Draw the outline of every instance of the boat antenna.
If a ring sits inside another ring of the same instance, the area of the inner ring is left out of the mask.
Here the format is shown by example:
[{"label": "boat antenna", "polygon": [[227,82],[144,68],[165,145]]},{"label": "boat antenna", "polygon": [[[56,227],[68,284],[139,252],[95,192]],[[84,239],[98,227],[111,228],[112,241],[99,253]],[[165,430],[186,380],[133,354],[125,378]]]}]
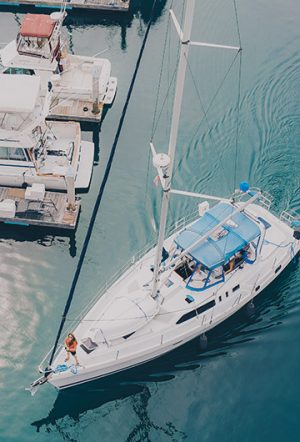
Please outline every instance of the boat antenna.
[{"label": "boat antenna", "polygon": [[[132,78],[129,87],[125,103],[123,107],[122,112],[117,129],[108,161],[105,170],[104,175],[92,213],[78,262],[64,309],[54,344],[49,361],[49,367],[52,364],[63,329],[72,301],[81,270],[92,233],[96,218],[104,192],[111,168],[118,142],[125,118],[135,82],[145,47],[154,17],[156,5],[159,0],[154,0],[149,20],[137,60]],[[51,369],[47,369],[44,377],[47,378],[51,372]]]},{"label": "boat antenna", "polygon": [[195,4],[195,0],[187,0],[186,3],[184,21],[182,31],[179,25],[172,10],[170,12],[180,39],[181,44],[178,67],[171,125],[168,150],[168,155],[160,154],[156,154],[153,159],[155,167],[162,170],[163,185],[163,195],[161,208],[159,232],[155,258],[153,284],[151,296],[156,299],[159,294],[158,287],[160,276],[160,265],[162,257],[164,239],[165,235],[167,217],[170,195],[171,185],[176,147],[183,94],[189,48]]}]

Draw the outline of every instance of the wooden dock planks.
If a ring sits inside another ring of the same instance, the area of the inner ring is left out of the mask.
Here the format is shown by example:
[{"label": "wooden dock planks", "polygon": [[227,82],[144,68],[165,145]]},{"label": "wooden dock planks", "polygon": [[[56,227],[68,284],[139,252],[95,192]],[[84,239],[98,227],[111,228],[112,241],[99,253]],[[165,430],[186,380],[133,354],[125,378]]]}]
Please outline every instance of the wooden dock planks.
[{"label": "wooden dock planks", "polygon": [[100,123],[101,121],[104,104],[102,103],[99,104],[99,113],[95,114],[92,112],[93,108],[93,104],[92,101],[84,101],[72,99],[68,100],[61,99],[61,105],[56,97],[51,104],[50,109],[52,108],[47,118],[50,120],[71,121],[81,122]]},{"label": "wooden dock planks", "polygon": [[[89,9],[95,9],[100,10],[126,12],[129,8],[130,0],[68,0],[67,3],[66,9],[78,8]],[[6,0],[4,1],[0,1],[0,5],[14,6],[25,5],[29,5],[37,7],[61,8],[62,0]]]},{"label": "wooden dock planks", "polygon": [[0,216],[0,221],[9,224],[23,225],[26,226],[32,225],[46,227],[68,229],[75,229],[77,222],[80,209],[80,199],[77,198],[75,210],[67,210],[67,194],[58,192],[46,191],[44,201],[25,200],[25,189],[16,188],[0,187],[0,201],[7,199],[14,200],[16,205],[16,213],[14,218]]}]

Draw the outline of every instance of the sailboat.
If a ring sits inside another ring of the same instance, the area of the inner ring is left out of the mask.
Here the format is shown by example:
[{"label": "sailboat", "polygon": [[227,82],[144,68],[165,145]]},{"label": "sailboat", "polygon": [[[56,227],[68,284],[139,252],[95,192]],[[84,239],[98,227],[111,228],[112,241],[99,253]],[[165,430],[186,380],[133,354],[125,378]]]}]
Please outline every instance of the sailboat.
[{"label": "sailboat", "polygon": [[[44,374],[44,379],[58,389],[65,389],[109,375],[147,362],[179,347],[191,340],[206,333],[249,303],[281,273],[299,251],[300,245],[300,224],[298,215],[284,211],[278,216],[270,211],[271,200],[268,194],[243,182],[230,198],[226,198],[174,189],[172,183],[174,159],[189,47],[193,45],[214,47],[240,51],[239,47],[224,46],[191,41],[191,31],[195,0],[187,0],[182,30],[174,13],[170,12],[181,43],[168,153],[157,153],[153,142],[151,146],[154,165],[158,172],[163,192],[158,239],[155,247],[141,254],[137,260],[124,270],[100,293],[97,301],[82,314],[78,325],[73,332],[78,342],[77,356],[81,365],[66,364],[64,344],[57,348],[51,367],[48,363],[50,352],[40,365],[40,372]],[[183,223],[178,222],[173,232],[166,237],[166,227],[169,199],[175,194],[205,200],[199,204],[196,217]],[[215,203],[211,208],[208,201]]]}]

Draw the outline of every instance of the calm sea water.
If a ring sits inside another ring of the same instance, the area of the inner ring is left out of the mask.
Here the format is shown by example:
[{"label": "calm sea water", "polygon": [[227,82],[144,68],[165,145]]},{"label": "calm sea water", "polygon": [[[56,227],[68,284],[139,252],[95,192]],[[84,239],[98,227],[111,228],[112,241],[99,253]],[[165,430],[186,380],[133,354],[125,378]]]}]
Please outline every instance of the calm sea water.
[{"label": "calm sea water", "polygon": [[[150,11],[151,0],[133,1],[133,12],[123,15],[79,12],[69,15],[65,28],[73,53],[92,55],[104,49],[112,64],[112,71],[119,81],[118,95],[106,115],[100,133],[85,130],[83,138],[96,141],[95,166],[90,193],[83,195],[83,206],[77,233],[67,234],[1,227],[0,240],[0,303],[0,441],[261,441],[298,441],[300,437],[299,421],[300,405],[300,308],[299,304],[300,268],[295,262],[256,300],[255,314],[250,319],[243,310],[210,333],[208,351],[200,352],[197,342],[192,342],[168,356],[115,378],[94,383],[60,394],[46,384],[33,399],[25,389],[37,375],[36,367],[53,342],[96,196],[100,184]],[[298,0],[237,2],[243,49],[239,140],[236,158],[235,149],[238,64],[233,66],[205,119],[201,108],[208,106],[232,62],[233,53],[192,48],[188,76],[182,113],[175,178],[176,186],[193,190],[228,195],[240,179],[244,179],[274,194],[274,207],[279,210],[287,206],[300,210],[299,154],[300,142],[300,33],[299,29],[300,11]],[[144,56],[109,179],[70,314],[71,319],[95,296],[97,289],[133,255],[155,237],[159,208],[159,193],[152,183],[154,175],[149,163],[148,144],[151,133],[162,54],[168,22],[167,2],[161,1]],[[193,38],[217,43],[238,44],[232,4],[229,0],[197,0]],[[2,9],[0,16],[0,41],[4,43],[14,38],[24,11]],[[164,98],[166,84],[172,78],[177,48],[173,34],[167,39],[159,109]],[[166,149],[171,103],[171,97],[166,103],[156,130],[155,143],[161,150]],[[170,223],[193,209],[194,202],[178,198],[171,203]],[[174,0],[174,7],[181,17],[182,0]],[[195,85],[202,99],[199,103]]]}]

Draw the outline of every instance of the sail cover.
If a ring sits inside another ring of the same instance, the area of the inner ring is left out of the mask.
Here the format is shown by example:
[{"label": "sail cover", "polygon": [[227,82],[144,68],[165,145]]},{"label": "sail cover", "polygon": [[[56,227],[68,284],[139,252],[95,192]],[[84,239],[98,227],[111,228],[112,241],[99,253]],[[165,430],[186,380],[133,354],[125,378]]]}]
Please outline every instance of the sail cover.
[{"label": "sail cover", "polygon": [[[193,249],[189,253],[194,259],[204,265],[209,269],[213,269],[225,263],[235,254],[248,244],[259,236],[261,232],[257,224],[249,218],[243,213],[237,213],[228,221],[208,238]],[[175,240],[176,244],[183,250],[189,247],[237,209],[230,204],[221,202],[208,211],[198,220],[179,234]]]}]

